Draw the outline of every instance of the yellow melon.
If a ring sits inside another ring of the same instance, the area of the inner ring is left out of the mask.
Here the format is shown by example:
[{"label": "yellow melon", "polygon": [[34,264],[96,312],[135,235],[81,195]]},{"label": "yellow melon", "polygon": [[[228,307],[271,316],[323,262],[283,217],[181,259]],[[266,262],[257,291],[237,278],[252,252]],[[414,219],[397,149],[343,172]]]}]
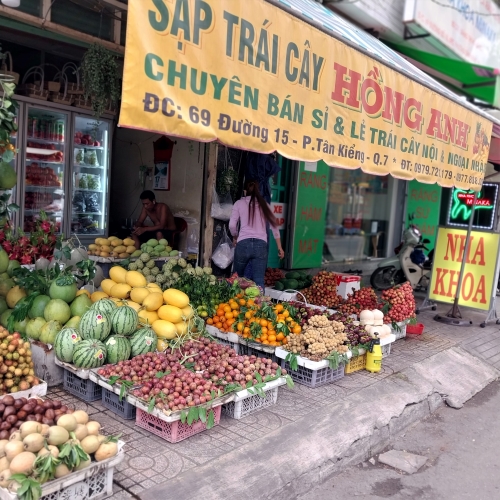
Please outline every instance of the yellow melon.
[{"label": "yellow melon", "polygon": [[163,339],[160,339],[159,337],[157,344],[157,351],[162,352],[166,350],[169,346],[168,342]]},{"label": "yellow melon", "polygon": [[111,297],[119,298],[120,299],[124,299],[128,297],[131,290],[131,289],[130,285],[122,283],[119,283],[114,285],[111,289],[110,294]]},{"label": "yellow melon", "polygon": [[82,295],[84,294],[88,296],[90,299],[91,295],[89,291],[85,289],[82,289],[77,291],[76,296]]},{"label": "yellow melon", "polygon": [[131,307],[138,312],[141,308],[141,305],[138,303],[132,300],[128,300],[127,302],[126,300],[126,304]]},{"label": "yellow melon", "polygon": [[101,283],[101,287],[104,292],[109,296],[111,291],[111,288],[118,283],[111,279],[104,279]]},{"label": "yellow melon", "polygon": [[174,289],[168,289],[163,292],[163,297],[166,304],[172,305],[177,307],[181,309],[189,305],[189,299],[188,295],[181,291]]},{"label": "yellow melon", "polygon": [[151,293],[149,289],[145,287],[136,287],[138,288],[133,288],[130,294],[131,299],[139,304],[142,304],[144,299]]},{"label": "yellow melon", "polygon": [[146,287],[151,291],[162,293],[161,287],[158,284],[154,283],[148,283]]},{"label": "yellow melon", "polygon": [[123,299],[121,299],[114,297],[110,297],[110,299],[118,306],[116,307],[121,307],[125,305],[127,305],[127,301]]},{"label": "yellow melon", "polygon": [[125,278],[125,282],[134,288],[139,287],[146,287],[147,283],[146,277],[139,272],[137,271],[128,271]]},{"label": "yellow melon", "polygon": [[183,321],[174,324],[175,327],[178,335],[183,335],[187,334],[188,330],[188,323]]},{"label": "yellow melon", "polygon": [[110,268],[109,274],[110,278],[111,279],[117,283],[126,283],[126,279],[127,271],[126,269],[118,265]]},{"label": "yellow melon", "polygon": [[163,304],[163,295],[159,292],[153,291],[143,300],[142,304],[144,308],[145,307],[147,311],[151,312],[152,311],[157,311]]},{"label": "yellow melon", "polygon": [[183,319],[183,314],[182,310],[174,306],[168,305],[164,305],[159,308],[157,312],[160,319],[172,322],[173,323],[180,323]]},{"label": "yellow melon", "polygon": [[102,291],[97,291],[93,293],[92,292],[90,299],[91,297],[91,301],[94,303],[101,299],[105,298],[109,298],[109,295],[106,293]]},{"label": "yellow melon", "polygon": [[177,331],[174,324],[168,321],[162,320],[157,320],[151,325],[158,338],[165,339],[169,340],[175,338],[177,335]]},{"label": "yellow melon", "polygon": [[187,320],[192,318],[194,315],[194,310],[192,306],[190,305],[189,305],[184,308],[182,308],[182,311],[183,315]]},{"label": "yellow melon", "polygon": [[148,311],[145,309],[141,309],[138,313],[138,315],[141,321],[150,325],[159,320],[158,314],[154,311]]}]

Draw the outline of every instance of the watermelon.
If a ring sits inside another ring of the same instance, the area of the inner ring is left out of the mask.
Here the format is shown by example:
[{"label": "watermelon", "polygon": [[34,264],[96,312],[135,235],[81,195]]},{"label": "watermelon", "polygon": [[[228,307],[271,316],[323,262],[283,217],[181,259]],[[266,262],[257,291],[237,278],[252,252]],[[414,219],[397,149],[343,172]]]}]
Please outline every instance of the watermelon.
[{"label": "watermelon", "polygon": [[87,369],[99,367],[104,364],[106,357],[106,348],[104,344],[98,340],[92,339],[82,340],[76,344],[73,355],[73,364],[78,367]]},{"label": "watermelon", "polygon": [[54,344],[55,354],[59,360],[70,363],[72,362],[73,358],[74,349],[76,345],[81,339],[80,334],[78,330],[74,328],[62,328],[57,335]]},{"label": "watermelon", "polygon": [[122,335],[131,335],[136,331],[139,320],[138,313],[131,307],[125,305],[114,310],[111,315],[111,320],[112,330],[115,334]]},{"label": "watermelon", "polygon": [[146,354],[146,353],[155,351],[157,346],[157,337],[155,333],[152,329],[148,327],[144,327],[135,332],[133,336],[130,338],[131,350],[131,356],[134,357],[141,354]]},{"label": "watermelon", "polygon": [[124,361],[129,359],[131,351],[130,341],[126,337],[119,335],[111,336],[106,340],[105,345],[107,353],[107,357],[106,362],[111,364],[115,364],[120,361]]},{"label": "watermelon", "polygon": [[113,300],[106,298],[104,298],[97,301],[92,305],[91,309],[97,312],[103,313],[103,312],[109,315],[117,308],[117,306]]},{"label": "watermelon", "polygon": [[110,335],[111,329],[111,322],[108,314],[91,309],[85,313],[80,320],[79,329],[81,337],[85,340],[92,339],[103,341]]}]

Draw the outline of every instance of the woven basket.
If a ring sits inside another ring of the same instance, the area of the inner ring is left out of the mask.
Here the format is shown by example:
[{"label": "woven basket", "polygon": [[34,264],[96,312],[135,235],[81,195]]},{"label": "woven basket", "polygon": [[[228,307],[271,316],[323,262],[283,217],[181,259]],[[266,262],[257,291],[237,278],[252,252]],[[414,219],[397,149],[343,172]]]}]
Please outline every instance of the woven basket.
[{"label": "woven basket", "polygon": [[76,77],[76,82],[72,82],[68,80],[68,88],[67,93],[71,95],[84,95],[84,90],[80,80],[80,74],[81,68],[76,65],[76,64],[72,62],[68,62],[63,66],[61,70],[62,74],[67,74],[68,71]]},{"label": "woven basket", "polygon": [[[8,76],[12,78],[13,83],[18,84],[20,75],[13,71],[13,62],[12,58],[11,53],[7,51],[4,54],[5,58],[2,61],[0,68],[0,73],[3,75]],[[8,61],[8,65],[6,61]]]},{"label": "woven basket", "polygon": [[55,78],[60,78],[63,84],[63,92],[58,91],[56,92],[50,92],[49,100],[55,103],[67,105],[69,106],[73,104],[74,99],[73,95],[68,94],[68,78],[64,73],[60,72],[56,76]]},{"label": "woven basket", "polygon": [[[22,84],[19,88],[19,93],[27,96],[33,98],[46,101],[48,99],[49,91],[44,88],[44,69],[40,66],[36,66],[29,69],[23,77]],[[33,83],[26,83],[30,76],[34,78],[38,77],[40,81]]]}]

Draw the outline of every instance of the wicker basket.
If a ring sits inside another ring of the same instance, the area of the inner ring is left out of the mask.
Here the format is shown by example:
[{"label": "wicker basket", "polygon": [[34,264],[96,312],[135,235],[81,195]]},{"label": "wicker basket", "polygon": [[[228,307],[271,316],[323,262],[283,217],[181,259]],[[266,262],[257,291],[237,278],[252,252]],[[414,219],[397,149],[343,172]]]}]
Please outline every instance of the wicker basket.
[{"label": "wicker basket", "polygon": [[[37,99],[46,101],[48,99],[49,91],[44,88],[44,69],[40,66],[36,66],[29,69],[26,73],[23,78],[22,83],[18,91],[22,94],[29,97]],[[35,78],[39,76],[40,81],[33,83],[27,83],[29,77]]]},{"label": "wicker basket", "polygon": [[71,106],[74,100],[74,96],[69,94],[68,93],[68,80],[67,75],[61,72],[56,75],[56,78],[60,78],[63,84],[63,92],[58,91],[54,92],[50,92],[49,100],[56,103]]},{"label": "wicker basket", "polygon": [[80,74],[81,68],[76,65],[76,64],[72,62],[67,62],[62,68],[61,73],[67,75],[68,71],[76,77],[76,82],[72,82],[68,80],[68,88],[67,90],[68,94],[75,96],[84,94],[84,90],[80,80]]},{"label": "wicker basket", "polygon": [[[19,81],[20,74],[13,71],[13,62],[12,58],[11,53],[8,51],[4,53],[4,58],[0,67],[0,74],[6,76],[11,77],[13,82],[17,85]],[[6,61],[8,61],[8,65]]]}]

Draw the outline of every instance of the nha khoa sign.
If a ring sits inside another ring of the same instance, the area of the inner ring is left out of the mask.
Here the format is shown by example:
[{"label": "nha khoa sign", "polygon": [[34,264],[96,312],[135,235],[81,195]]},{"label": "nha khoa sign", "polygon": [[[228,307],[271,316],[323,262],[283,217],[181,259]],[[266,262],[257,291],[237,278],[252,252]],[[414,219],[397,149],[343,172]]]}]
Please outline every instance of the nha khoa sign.
[{"label": "nha khoa sign", "polygon": [[465,255],[467,231],[462,229],[439,227],[437,241],[434,256],[434,261],[429,292],[429,298],[438,302],[453,303],[457,289],[462,261],[465,260],[465,268],[459,296],[459,305],[482,310],[489,310],[496,288],[496,272],[499,238],[499,234],[472,231],[468,250]]},{"label": "nha khoa sign", "polygon": [[310,162],[322,160],[329,165],[352,169],[361,168],[367,173],[407,179],[415,178],[425,183],[479,189],[483,181],[491,134],[491,122],[351,48],[263,0],[149,0],[130,0],[120,126],[152,131],[203,141],[219,140],[229,146],[265,153],[276,151],[288,158]]}]

